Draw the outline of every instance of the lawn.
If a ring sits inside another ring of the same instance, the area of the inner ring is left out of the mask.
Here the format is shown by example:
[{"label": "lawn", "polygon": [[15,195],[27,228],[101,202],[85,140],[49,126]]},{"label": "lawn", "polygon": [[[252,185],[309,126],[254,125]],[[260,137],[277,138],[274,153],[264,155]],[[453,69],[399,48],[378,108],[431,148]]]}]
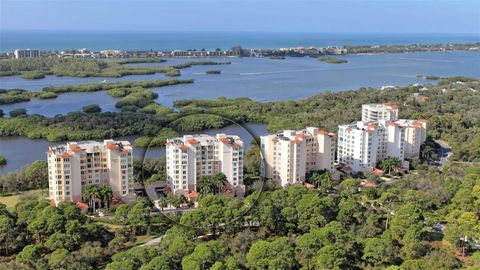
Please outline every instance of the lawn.
[{"label": "lawn", "polygon": [[0,196],[0,203],[4,204],[6,205],[8,210],[13,210],[15,205],[20,201],[23,199],[32,198],[42,198],[42,191],[43,190],[39,189],[37,190],[33,190],[24,192],[19,194],[11,195]]}]

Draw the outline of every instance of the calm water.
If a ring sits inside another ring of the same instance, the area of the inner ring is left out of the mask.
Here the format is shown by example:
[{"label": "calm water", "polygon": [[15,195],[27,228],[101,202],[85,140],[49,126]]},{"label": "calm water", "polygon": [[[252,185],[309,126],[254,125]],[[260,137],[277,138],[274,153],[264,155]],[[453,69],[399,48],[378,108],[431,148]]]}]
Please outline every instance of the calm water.
[{"label": "calm water", "polygon": [[[36,160],[46,160],[46,152],[50,145],[62,144],[58,142],[53,143],[44,139],[34,140],[22,137],[4,137],[0,139],[0,154],[6,156],[8,160],[7,166],[0,166],[0,175],[17,170],[21,169],[30,164]],[[214,135],[218,133],[235,134],[241,137],[245,143],[244,148],[247,149],[250,145],[251,140],[255,137],[267,134],[266,125],[262,124],[246,124],[244,127],[236,125],[227,126],[227,127],[219,129],[213,129],[202,132],[204,134]],[[165,155],[165,150],[164,146],[159,148],[135,148],[134,151],[135,156],[140,157],[158,158]],[[116,138],[132,142],[138,137],[134,136]]]},{"label": "calm water", "polygon": [[[248,97],[259,101],[296,100],[312,96],[325,91],[335,91],[365,87],[379,87],[383,85],[407,85],[411,83],[431,83],[423,78],[416,78],[416,74],[443,76],[459,75],[480,77],[480,52],[459,52],[432,52],[370,55],[349,55],[341,57],[349,61],[345,64],[327,64],[312,58],[287,58],[283,60],[273,60],[266,58],[229,58],[211,59],[217,61],[231,61],[232,65],[208,66],[195,66],[182,70],[181,79],[195,79],[195,83],[171,86],[153,89],[159,96],[157,102],[171,107],[173,101],[183,99],[229,97]],[[109,96],[104,92],[95,92],[91,93],[73,93],[60,95],[57,99],[47,100],[34,100],[27,102],[0,106],[6,112],[18,108],[26,108],[30,114],[36,113],[48,116],[81,110],[83,106],[90,104],[99,104],[104,111],[116,111],[115,104],[118,100]],[[39,80],[24,80],[16,76],[0,78],[0,88],[20,88],[37,91],[45,86],[99,82],[104,78],[79,78],[50,76]],[[105,78],[109,81],[147,80],[166,78],[161,74],[133,76],[119,78]],[[161,65],[192,61],[191,59],[172,59],[167,63],[159,63]],[[218,69],[223,72],[219,75],[206,75],[205,70]],[[158,65],[158,63],[136,65]]]},{"label": "calm water", "polygon": [[304,46],[315,46],[319,47],[351,45],[365,45],[420,44],[457,43],[472,43],[480,41],[480,36],[476,34],[358,34],[344,33],[340,34],[330,33],[265,33],[185,32],[145,32],[141,33],[109,32],[56,31],[11,31],[2,30],[0,34],[0,52],[12,51],[18,48],[32,48],[44,50],[57,50],[87,48],[94,50],[114,49],[125,50],[152,50],[199,49],[204,48],[210,50],[218,48],[229,49],[234,46],[240,45],[246,48],[274,48]]},{"label": "calm water", "polygon": [[[173,100],[196,98],[237,97],[246,96],[259,101],[302,99],[329,90],[336,91],[348,89],[357,89],[362,86],[405,85],[412,83],[431,83],[423,79],[416,78],[417,74],[444,76],[458,75],[480,77],[480,52],[436,52],[432,53],[385,54],[377,55],[350,55],[342,57],[348,60],[348,63],[336,65],[328,64],[309,58],[288,58],[284,60],[277,60],[254,58],[234,58],[212,59],[218,61],[232,61],[232,65],[212,66],[196,66],[182,70],[182,79],[195,79],[195,83],[154,89],[159,95],[157,102],[171,107]],[[57,99],[47,100],[34,100],[29,102],[0,106],[6,112],[16,108],[27,108],[29,113],[37,113],[49,116],[80,110],[87,104],[100,104],[104,111],[116,111],[114,105],[118,100],[109,96],[105,92],[61,94]],[[14,137],[12,138],[0,138],[0,153],[9,159],[8,165],[0,169],[0,175],[22,168],[35,160],[45,158],[45,151],[51,143],[45,140],[31,140],[24,138]],[[43,79],[31,81],[15,77],[0,77],[0,88],[22,88],[30,90],[38,90],[46,86],[98,82],[104,78],[78,78],[49,76]],[[114,79],[106,78],[110,81],[145,80],[164,78],[162,74],[134,76]],[[220,132],[238,134],[243,137],[247,145],[251,137],[238,127],[229,127]],[[164,148],[149,149],[146,154],[150,157],[164,156]],[[253,125],[255,135],[261,135],[266,133],[264,125]],[[205,70],[218,69],[222,71],[222,75],[206,75]],[[192,59],[171,59],[170,63],[161,63],[162,65],[190,61]],[[136,149],[134,154],[141,156],[143,149]],[[159,65],[155,63],[138,65]],[[206,133],[216,133],[215,129]],[[133,142],[134,137],[126,138]]]}]

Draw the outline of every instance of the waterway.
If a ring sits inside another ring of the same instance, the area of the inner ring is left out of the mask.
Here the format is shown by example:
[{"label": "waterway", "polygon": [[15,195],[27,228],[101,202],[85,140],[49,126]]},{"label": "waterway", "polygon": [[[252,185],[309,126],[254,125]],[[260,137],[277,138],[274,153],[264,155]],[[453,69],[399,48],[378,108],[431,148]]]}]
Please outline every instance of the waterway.
[{"label": "waterway", "polygon": [[[4,174],[24,168],[36,160],[46,160],[46,153],[49,146],[61,144],[65,142],[50,142],[45,139],[30,139],[23,137],[0,137],[0,154],[6,156],[8,160],[7,166],[0,166],[0,175]],[[266,125],[264,124],[250,123],[243,126],[236,125],[232,125],[219,129],[211,129],[200,133],[205,134],[213,135],[221,133],[236,135],[240,136],[244,142],[244,149],[246,150],[251,144],[252,139],[259,136],[267,134]],[[157,158],[165,156],[165,147],[149,148],[134,148],[134,156],[141,158]],[[138,136],[130,136],[126,137],[114,138],[121,140],[129,140],[132,144]]]},{"label": "waterway", "polygon": [[[422,78],[416,78],[417,74],[441,76],[454,76],[458,75],[480,77],[480,52],[458,51],[454,52],[429,52],[369,55],[352,55],[340,56],[349,62],[342,64],[328,64],[309,57],[296,58],[288,57],[284,60],[274,60],[266,58],[214,58],[213,61],[231,61],[232,65],[199,66],[183,69],[181,79],[195,79],[195,84],[183,84],[152,89],[160,95],[156,102],[171,107],[174,100],[185,99],[208,99],[220,97],[248,97],[258,101],[299,100],[327,91],[336,91],[366,87],[380,87],[384,85],[395,85],[402,86],[414,83],[435,83]],[[39,114],[50,116],[81,110],[84,105],[99,104],[104,111],[117,111],[115,104],[119,99],[108,96],[105,92],[92,92],[90,93],[72,93],[62,94],[56,99],[40,100],[0,106],[4,112],[19,108],[25,108],[29,114]],[[166,78],[162,73],[153,75],[137,75],[120,78],[80,78],[48,76],[39,80],[25,80],[17,76],[0,78],[0,88],[8,89],[17,88],[31,90],[41,90],[43,87],[106,81],[137,81],[161,79]],[[169,59],[167,63],[134,64],[140,66],[175,64],[188,61],[201,61],[201,59]],[[221,70],[221,75],[209,75],[204,73],[212,69]]]},{"label": "waterway", "polygon": [[[379,87],[385,85],[397,85],[401,86],[416,83],[426,84],[436,82],[416,77],[417,74],[441,76],[467,76],[480,77],[480,52],[457,51],[455,52],[429,52],[371,55],[349,55],[340,57],[348,60],[347,64],[327,64],[311,58],[296,58],[288,57],[284,60],[274,60],[266,58],[230,58],[210,59],[214,61],[231,61],[232,65],[204,66],[195,66],[182,70],[182,79],[195,79],[195,83],[171,86],[152,89],[160,95],[156,102],[171,107],[174,100],[185,99],[207,99],[221,97],[248,97],[257,101],[296,100],[306,98],[327,91],[336,91],[366,87]],[[58,98],[49,100],[35,100],[16,104],[0,106],[5,113],[17,108],[26,108],[29,114],[35,113],[50,116],[81,110],[83,106],[90,104],[99,104],[104,111],[116,111],[115,104],[118,100],[109,96],[104,92],[60,94]],[[45,140],[33,140],[16,137],[2,137],[0,141],[0,153],[9,159],[8,165],[0,168],[0,175],[22,168],[37,159],[45,159],[45,152],[51,143]],[[0,78],[0,88],[20,88],[30,90],[39,90],[45,86],[99,82],[105,79],[109,81],[149,80],[165,78],[162,73],[153,75],[131,76],[120,78],[80,78],[48,76],[39,80],[24,80],[17,76]],[[158,65],[175,64],[193,60],[191,59],[169,59],[167,63],[134,64],[138,65]],[[146,156],[156,157],[164,155],[164,148],[148,149]],[[220,132],[241,135],[241,128],[229,127]],[[257,137],[266,133],[265,125],[255,127]],[[221,70],[221,75],[208,75],[204,72],[211,69]],[[250,139],[245,133],[244,143],[248,146]],[[135,154],[140,157],[142,149],[135,149]],[[133,142],[135,137],[126,138]],[[200,61],[204,59],[192,59]]]}]

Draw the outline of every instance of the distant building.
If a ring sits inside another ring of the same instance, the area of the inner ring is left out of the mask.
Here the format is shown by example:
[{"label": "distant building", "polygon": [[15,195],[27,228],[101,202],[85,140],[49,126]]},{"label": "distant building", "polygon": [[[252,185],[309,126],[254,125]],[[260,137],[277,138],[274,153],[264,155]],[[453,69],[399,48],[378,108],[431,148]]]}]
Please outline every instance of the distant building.
[{"label": "distant building", "polygon": [[14,52],[15,57],[16,59],[29,58],[36,58],[40,57],[40,52],[39,50],[25,49],[16,49]]},{"label": "distant building", "polygon": [[205,135],[186,135],[186,136],[167,139],[166,146],[167,174],[167,182],[173,192],[192,192],[196,191],[198,179],[203,176],[211,176],[221,172],[225,174],[230,186],[236,190],[243,190],[243,159],[244,155],[243,146],[243,142],[240,137],[234,135],[218,134],[215,136]]},{"label": "distant building", "polygon": [[368,122],[369,121],[386,120],[390,121],[395,120],[399,119],[398,118],[399,107],[397,105],[390,103],[385,103],[381,104],[366,104],[362,105],[362,121]]},{"label": "distant building", "polygon": [[296,131],[292,130],[285,130],[281,133],[264,136],[261,136],[261,149],[263,156],[261,167],[262,176],[275,182],[283,186],[296,183],[304,183],[307,172],[323,170],[334,172],[335,149],[336,140],[335,135],[336,134],[311,127],[305,129]]},{"label": "distant building", "polygon": [[123,141],[105,140],[103,143],[94,141],[76,142],[70,142],[65,145],[53,146],[49,147],[47,154],[48,159],[49,193],[50,200],[57,204],[62,201],[77,202],[82,202],[82,191],[85,186],[106,184],[110,186],[114,197],[119,198],[133,192],[133,149],[128,141]]}]

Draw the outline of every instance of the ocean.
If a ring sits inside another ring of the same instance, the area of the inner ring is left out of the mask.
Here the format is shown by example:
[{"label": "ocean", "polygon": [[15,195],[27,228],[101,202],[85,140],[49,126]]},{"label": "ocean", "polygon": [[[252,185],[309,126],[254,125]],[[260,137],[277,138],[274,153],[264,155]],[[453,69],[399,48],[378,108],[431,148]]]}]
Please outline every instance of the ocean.
[{"label": "ocean", "polygon": [[86,48],[97,51],[107,49],[130,50],[173,50],[202,49],[213,50],[217,48],[228,49],[234,46],[241,46],[245,48],[274,48],[304,46],[302,47],[312,46],[321,47],[351,45],[384,45],[407,44],[470,43],[480,42],[480,34],[388,34],[328,33],[257,33],[241,32],[237,33],[215,32],[111,32],[73,31],[27,31],[1,30],[0,35],[0,52],[9,52],[19,48],[25,48],[45,50],[57,50]]}]

